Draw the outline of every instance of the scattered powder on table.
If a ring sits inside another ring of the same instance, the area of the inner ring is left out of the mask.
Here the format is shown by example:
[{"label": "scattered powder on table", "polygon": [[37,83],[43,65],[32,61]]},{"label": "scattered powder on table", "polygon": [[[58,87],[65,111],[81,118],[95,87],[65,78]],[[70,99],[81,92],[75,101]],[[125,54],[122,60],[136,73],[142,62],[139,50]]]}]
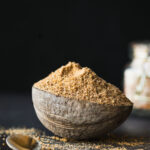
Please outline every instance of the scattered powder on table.
[{"label": "scattered powder on table", "polygon": [[89,68],[85,67],[81,67],[78,63],[73,62],[69,62],[67,65],[63,66],[55,71],[56,72],[53,72],[45,78],[34,84],[34,87],[58,96],[62,96],[69,99],[82,100],[86,100],[97,103],[101,104],[120,105],[133,105],[118,88],[111,84],[106,82],[106,81],[101,78],[94,72]]},{"label": "scattered powder on table", "polygon": [[110,134],[105,137],[98,139],[100,140],[92,141],[78,141],[70,140],[65,138],[61,138],[56,136],[49,136],[47,135],[43,132],[39,130],[32,128],[31,129],[27,128],[8,128],[10,129],[1,128],[0,131],[0,150],[10,150],[6,144],[6,140],[7,136],[14,134],[23,134],[28,135],[39,141],[40,145],[41,143],[42,149],[40,150],[86,150],[100,150],[98,149],[105,150],[132,150],[134,149],[139,150],[150,149],[150,138],[138,138],[123,136],[114,135]]}]

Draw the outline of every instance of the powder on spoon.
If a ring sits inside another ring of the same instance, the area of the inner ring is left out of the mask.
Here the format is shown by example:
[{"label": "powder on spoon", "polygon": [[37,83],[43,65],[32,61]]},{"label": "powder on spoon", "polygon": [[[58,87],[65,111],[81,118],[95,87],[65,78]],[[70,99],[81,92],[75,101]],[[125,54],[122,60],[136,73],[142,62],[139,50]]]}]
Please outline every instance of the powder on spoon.
[{"label": "powder on spoon", "polygon": [[54,72],[53,72],[45,78],[34,84],[34,87],[39,89],[50,93],[55,95],[64,97],[70,99],[81,100],[85,100],[101,104],[118,105],[124,105],[128,106],[132,104],[118,88],[111,84],[107,82],[98,76],[91,69],[86,67],[81,67],[78,63],[72,62],[70,62],[66,65],[61,67]]}]

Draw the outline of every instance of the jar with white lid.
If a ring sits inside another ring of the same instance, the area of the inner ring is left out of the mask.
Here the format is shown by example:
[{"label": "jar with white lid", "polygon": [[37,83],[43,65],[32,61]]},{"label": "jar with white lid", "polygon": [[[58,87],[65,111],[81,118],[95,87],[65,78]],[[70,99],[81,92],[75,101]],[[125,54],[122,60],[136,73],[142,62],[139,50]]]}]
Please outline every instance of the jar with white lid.
[{"label": "jar with white lid", "polygon": [[131,48],[130,50],[132,54],[132,59],[131,61],[126,68],[124,72],[124,90],[125,94],[134,104],[134,108],[141,109],[150,109],[150,55],[150,43],[148,42],[144,42],[142,43],[133,43],[131,44]]}]

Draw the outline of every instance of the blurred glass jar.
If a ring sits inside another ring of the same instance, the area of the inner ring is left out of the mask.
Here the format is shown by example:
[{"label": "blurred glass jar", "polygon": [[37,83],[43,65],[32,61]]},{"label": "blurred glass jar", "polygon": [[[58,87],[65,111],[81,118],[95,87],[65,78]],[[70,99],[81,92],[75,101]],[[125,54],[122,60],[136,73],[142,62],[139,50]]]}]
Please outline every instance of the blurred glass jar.
[{"label": "blurred glass jar", "polygon": [[132,57],[132,61],[127,66],[124,72],[124,90],[125,94],[134,104],[134,108],[139,109],[150,109],[150,43],[148,42],[143,42],[139,43],[132,43],[130,47],[130,53]]}]

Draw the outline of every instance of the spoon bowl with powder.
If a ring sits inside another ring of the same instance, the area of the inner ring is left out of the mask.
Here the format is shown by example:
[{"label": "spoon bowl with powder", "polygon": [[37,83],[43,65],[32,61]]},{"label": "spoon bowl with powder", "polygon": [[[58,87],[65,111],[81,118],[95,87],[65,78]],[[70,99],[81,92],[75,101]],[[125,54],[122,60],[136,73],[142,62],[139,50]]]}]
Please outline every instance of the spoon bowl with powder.
[{"label": "spoon bowl with powder", "polygon": [[82,67],[78,64],[70,61],[67,65],[63,66],[52,73],[47,77],[34,84],[32,88],[32,94],[33,104],[37,115],[39,119],[44,126],[55,134],[59,136],[78,140],[82,139],[97,138],[113,130],[126,120],[132,109],[132,104],[118,88],[99,77],[90,69],[86,67]]},{"label": "spoon bowl with powder", "polygon": [[12,135],[11,135],[6,138],[6,142],[9,147],[13,150],[41,150],[41,146],[38,141],[37,141],[33,138],[27,135],[19,134],[14,134]]}]

